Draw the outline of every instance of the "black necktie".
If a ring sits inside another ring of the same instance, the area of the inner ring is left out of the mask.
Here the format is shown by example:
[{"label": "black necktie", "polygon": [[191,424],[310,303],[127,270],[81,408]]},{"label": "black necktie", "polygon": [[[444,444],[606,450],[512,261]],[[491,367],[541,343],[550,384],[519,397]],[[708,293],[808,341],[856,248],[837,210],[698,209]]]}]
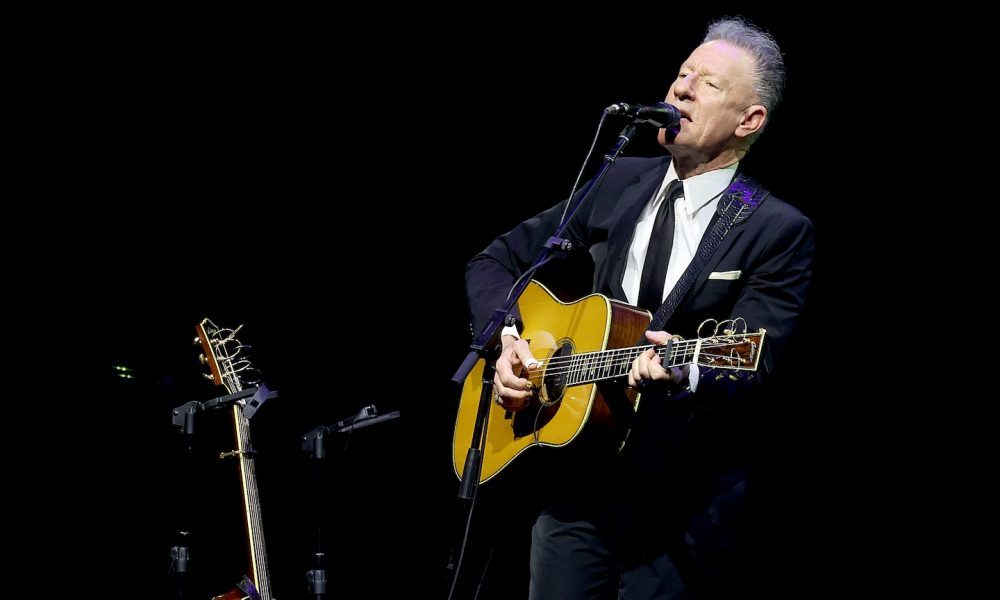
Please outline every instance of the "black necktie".
[{"label": "black necktie", "polygon": [[674,201],[683,194],[683,187],[680,180],[674,180],[667,187],[664,200],[660,205],[655,217],[641,275],[637,305],[654,312],[663,303],[663,289],[671,250],[674,226]]}]

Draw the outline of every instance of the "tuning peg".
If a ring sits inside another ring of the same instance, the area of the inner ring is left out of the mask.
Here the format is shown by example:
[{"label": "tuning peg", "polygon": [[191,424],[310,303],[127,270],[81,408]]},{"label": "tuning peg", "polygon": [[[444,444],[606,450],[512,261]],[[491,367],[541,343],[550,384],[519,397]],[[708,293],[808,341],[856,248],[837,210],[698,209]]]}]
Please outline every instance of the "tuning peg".
[{"label": "tuning peg", "polygon": [[192,343],[196,346],[201,345],[202,342],[199,336],[195,336]]},{"label": "tuning peg", "polygon": [[199,359],[200,364],[204,365],[208,362],[207,358],[204,353],[200,353],[198,356],[198,361]]},{"label": "tuning peg", "polygon": [[215,381],[213,376],[205,373],[202,373],[202,375],[206,380],[214,382]]}]

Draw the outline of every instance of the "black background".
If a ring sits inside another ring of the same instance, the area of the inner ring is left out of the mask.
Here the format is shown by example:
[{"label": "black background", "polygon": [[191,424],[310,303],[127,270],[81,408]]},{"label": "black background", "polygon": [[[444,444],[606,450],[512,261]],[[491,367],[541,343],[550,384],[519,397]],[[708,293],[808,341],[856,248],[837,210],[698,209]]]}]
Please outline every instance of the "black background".
[{"label": "black background", "polygon": [[[281,396],[265,405],[252,421],[272,583],[278,598],[306,597],[305,572],[311,565],[314,491],[300,436],[375,403],[381,413],[400,409],[403,418],[331,440],[322,509],[332,597],[444,596],[444,572],[458,510],[450,444],[459,390],[448,381],[466,353],[470,337],[464,294],[464,264],[498,234],[568,195],[604,107],[619,101],[650,103],[662,99],[681,62],[698,43],[708,20],[728,13],[698,9],[666,19],[644,14],[590,14],[586,27],[532,14],[466,14],[412,9],[377,18],[255,14],[139,16],[80,35],[79,50],[54,57],[63,135],[47,147],[67,165],[53,176],[72,201],[47,234],[64,249],[55,264],[35,270],[55,307],[47,322],[71,355],[75,390],[81,390],[88,409],[68,411],[82,396],[58,393],[46,408],[73,415],[73,462],[55,478],[60,489],[71,489],[72,538],[89,549],[68,562],[106,591],[144,589],[170,597],[169,553],[187,512],[193,521],[191,598],[223,593],[245,572],[237,480],[213,458],[232,443],[224,412],[199,415],[195,468],[186,468],[170,409],[225,393],[202,379],[193,327],[203,316],[241,331],[261,378]],[[786,52],[788,83],[783,104],[745,162],[748,170],[777,196],[799,207],[816,224],[818,248],[811,298],[796,351],[787,361],[783,400],[760,418],[761,580],[774,589],[793,593],[836,586],[843,563],[824,558],[831,548],[853,563],[855,552],[843,454],[853,433],[819,386],[827,382],[829,333],[856,325],[854,301],[838,291],[864,282],[863,267],[840,258],[872,234],[876,219],[849,219],[844,204],[872,199],[846,195],[829,176],[850,152],[877,150],[878,128],[894,111],[890,104],[869,105],[864,136],[843,117],[845,85],[878,35],[843,15],[741,12],[773,33]],[[504,493],[499,486],[482,500],[479,514],[502,528],[476,536],[465,579],[478,578],[475,560],[497,544],[484,593],[515,597],[525,589],[527,520],[523,510],[500,511]],[[649,127],[625,154],[656,155],[655,130]],[[609,147],[619,127],[611,123],[595,147],[599,156]],[[134,379],[120,379],[114,365],[131,368]]]}]

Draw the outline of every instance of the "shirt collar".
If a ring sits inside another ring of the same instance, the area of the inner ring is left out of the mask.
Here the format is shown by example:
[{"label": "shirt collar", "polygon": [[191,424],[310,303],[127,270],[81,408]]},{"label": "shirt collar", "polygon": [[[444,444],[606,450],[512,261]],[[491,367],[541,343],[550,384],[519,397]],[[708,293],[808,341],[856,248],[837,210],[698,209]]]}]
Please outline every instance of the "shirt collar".
[{"label": "shirt collar", "polygon": [[[682,205],[688,217],[692,218],[699,210],[711,202],[718,199],[727,188],[735,176],[739,162],[731,165],[694,176],[682,181],[684,191]],[[673,161],[671,161],[662,186],[665,186],[677,179]]]}]

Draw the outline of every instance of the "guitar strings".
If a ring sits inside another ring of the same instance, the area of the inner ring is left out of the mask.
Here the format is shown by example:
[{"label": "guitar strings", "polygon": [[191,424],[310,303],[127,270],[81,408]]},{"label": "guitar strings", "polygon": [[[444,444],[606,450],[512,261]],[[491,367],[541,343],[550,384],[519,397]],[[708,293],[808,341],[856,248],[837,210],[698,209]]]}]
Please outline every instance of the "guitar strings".
[{"label": "guitar strings", "polygon": [[[624,348],[609,352],[605,351],[585,353],[539,361],[544,370],[530,372],[526,378],[536,384],[540,384],[548,377],[563,375],[586,374],[589,380],[596,381],[623,376],[629,371],[631,363],[637,355],[651,348],[662,348],[664,345]],[[667,364],[673,366],[692,363],[689,357],[693,357],[693,346],[698,340],[680,342],[672,348]],[[714,353],[710,350],[717,348],[731,347],[731,343],[709,343],[702,346],[701,355],[714,358],[720,361],[729,361],[738,365],[743,358],[738,355]],[[601,359],[593,362],[587,360],[588,356],[596,356],[606,353]],[[571,380],[569,385],[576,385]]]},{"label": "guitar strings", "polygon": [[[261,600],[272,600],[270,588],[266,551],[264,543],[259,493],[256,481],[255,462],[252,454],[246,454],[253,451],[250,439],[250,422],[242,413],[243,406],[236,404],[232,409],[238,432],[238,457],[245,493],[245,511],[251,547],[250,552],[253,583]],[[227,389],[232,393],[242,391],[243,387],[238,374],[243,371],[251,368],[248,359],[234,359],[245,347],[233,337],[238,329],[230,330],[231,334],[215,346],[216,353],[223,363],[222,376],[226,383]]]},{"label": "guitar strings", "polygon": [[[568,356],[556,356],[549,359],[544,359],[550,364],[556,364],[567,361],[579,359],[579,357],[594,356],[602,354],[611,355],[625,353],[633,353],[636,355],[651,348],[665,348],[665,345],[652,345],[648,345],[606,350],[581,353]],[[691,350],[695,347],[697,340],[687,340],[679,342],[675,342],[671,348],[671,357],[675,356]],[[726,347],[734,345],[732,342],[720,342],[716,343],[708,342],[701,345],[703,349]]]},{"label": "guitar strings", "polygon": [[[603,355],[605,356],[593,364],[605,364],[609,362],[615,362],[623,358],[633,358],[651,348],[666,348],[662,345],[648,345],[646,346],[583,353],[566,356],[561,356],[538,360],[540,365],[549,367],[550,372],[552,368],[562,366],[568,363],[576,363],[580,366],[591,357]],[[693,355],[694,347],[694,342],[686,343],[682,342],[673,346],[670,353],[670,360],[683,356]],[[732,347],[731,343],[702,344],[702,353],[717,348]],[[718,354],[714,356],[726,356]]]},{"label": "guitar strings", "polygon": [[[568,360],[564,359],[547,361],[543,360],[539,361],[540,366],[545,367],[548,373],[558,373],[567,371],[592,369],[596,367],[625,362],[631,363],[641,352],[630,352],[628,353],[616,353],[606,355],[597,360],[588,359],[586,355],[576,355],[582,358]],[[671,352],[668,362],[671,366],[690,363],[695,353],[683,351],[679,352]],[[711,352],[712,348],[704,348],[700,355],[718,358],[739,358],[738,355]],[[661,359],[666,358],[661,355]]]},{"label": "guitar strings", "polygon": [[[264,541],[258,489],[256,485],[255,464],[252,456],[240,455],[241,469],[245,469],[247,505],[248,530],[252,532],[251,537],[255,550],[251,552],[251,560],[255,563],[253,567],[254,575],[254,583],[261,598],[270,598],[269,579],[265,546]],[[249,440],[249,420],[242,416],[240,407],[236,405],[237,417],[240,421],[241,434],[244,440]],[[252,451],[248,444],[247,450]]]}]

